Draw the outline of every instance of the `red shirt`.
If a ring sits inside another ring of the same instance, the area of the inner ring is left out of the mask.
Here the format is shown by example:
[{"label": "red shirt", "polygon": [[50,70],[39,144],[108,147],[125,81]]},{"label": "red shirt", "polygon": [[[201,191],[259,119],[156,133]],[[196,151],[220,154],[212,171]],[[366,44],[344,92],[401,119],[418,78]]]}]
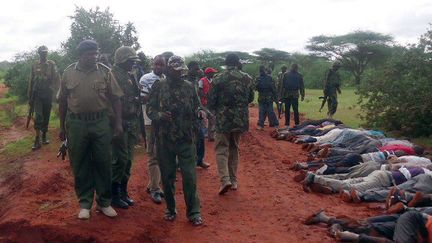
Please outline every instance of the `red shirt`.
[{"label": "red shirt", "polygon": [[206,106],[207,104],[207,96],[210,90],[211,90],[211,85],[212,87],[210,80],[206,77],[202,77],[200,81],[202,82],[202,88],[201,86],[200,84],[200,89],[201,87],[204,95],[200,97],[202,105]]},{"label": "red shirt", "polygon": [[391,144],[389,145],[383,146],[378,149],[381,151],[395,151],[400,150],[404,151],[407,155],[416,155],[415,151],[414,150],[412,147],[399,144]]}]

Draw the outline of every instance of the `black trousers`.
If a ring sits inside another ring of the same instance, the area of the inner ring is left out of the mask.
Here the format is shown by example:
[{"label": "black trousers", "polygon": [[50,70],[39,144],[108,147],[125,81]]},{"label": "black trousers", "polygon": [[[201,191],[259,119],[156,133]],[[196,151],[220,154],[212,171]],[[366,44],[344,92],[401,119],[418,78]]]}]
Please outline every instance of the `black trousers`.
[{"label": "black trousers", "polygon": [[298,125],[299,123],[299,114],[298,107],[299,101],[298,103],[298,98],[284,98],[285,110],[285,125],[288,126],[290,125],[290,109],[292,105],[294,116],[295,125]]}]

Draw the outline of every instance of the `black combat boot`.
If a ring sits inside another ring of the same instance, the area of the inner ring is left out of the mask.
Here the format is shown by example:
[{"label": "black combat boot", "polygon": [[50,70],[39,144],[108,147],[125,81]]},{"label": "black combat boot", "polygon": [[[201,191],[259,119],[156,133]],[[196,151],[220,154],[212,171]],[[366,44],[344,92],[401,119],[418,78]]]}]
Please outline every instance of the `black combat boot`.
[{"label": "black combat boot", "polygon": [[32,148],[33,151],[40,149],[41,147],[40,137],[37,135],[36,137],[35,135],[35,140],[33,145]]},{"label": "black combat boot", "polygon": [[114,183],[116,182],[112,183],[112,200],[111,205],[116,208],[128,209],[129,206],[128,203],[127,203],[121,199],[121,188],[119,183]]},{"label": "black combat boot", "polygon": [[126,179],[122,181],[121,188],[121,199],[125,202],[130,206],[133,206],[134,204],[134,200],[129,197],[127,189],[128,185],[128,180]]},{"label": "black combat boot", "polygon": [[49,144],[49,141],[47,137],[47,132],[42,132],[42,144],[46,145]]}]

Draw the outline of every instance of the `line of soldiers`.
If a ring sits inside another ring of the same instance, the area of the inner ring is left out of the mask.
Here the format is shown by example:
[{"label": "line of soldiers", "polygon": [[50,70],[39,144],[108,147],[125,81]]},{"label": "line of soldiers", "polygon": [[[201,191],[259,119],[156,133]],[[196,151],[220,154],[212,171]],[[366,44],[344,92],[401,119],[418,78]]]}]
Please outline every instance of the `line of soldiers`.
[{"label": "line of soldiers", "polygon": [[[237,170],[239,159],[239,136],[249,128],[248,104],[253,101],[252,78],[241,70],[241,65],[238,55],[228,54],[225,61],[226,70],[215,77],[210,86],[210,81],[216,70],[205,70],[207,81],[197,81],[193,65],[189,65],[188,76],[183,75],[188,69],[180,56],[171,55],[166,59],[164,54],[155,57],[153,61],[153,71],[142,76],[140,80],[131,73],[139,58],[133,48],[124,46],[116,50],[114,57],[114,64],[111,69],[98,61],[99,51],[98,43],[92,40],[84,40],[77,46],[78,60],[65,69],[61,79],[57,99],[59,103],[60,125],[59,139],[63,141],[67,140],[69,157],[74,177],[76,194],[79,200],[80,209],[78,219],[89,219],[95,195],[97,204],[96,209],[109,217],[116,217],[117,213],[112,206],[125,209],[135,204],[128,194],[128,183],[131,173],[134,147],[138,141],[140,128],[139,115],[143,114],[146,139],[150,180],[147,189],[153,201],[160,203],[163,196],[166,202],[165,219],[171,221],[176,218],[175,185],[177,168],[179,168],[183,179],[183,191],[187,209],[186,216],[193,225],[200,225],[204,222],[201,216],[199,198],[196,188],[196,166],[208,167],[198,155],[198,146],[202,129],[202,120],[211,115],[215,120],[215,134],[214,138],[218,171],[220,178],[220,195],[237,188]],[[46,59],[47,48],[39,48],[40,65],[52,66],[52,76],[43,76],[47,70],[34,68],[42,78],[37,79],[46,86],[35,86],[33,70],[30,82],[30,92],[38,91],[35,101],[42,97],[41,87],[54,91],[54,84],[60,80],[58,73],[53,62]],[[47,140],[46,135],[51,106],[42,106],[36,113],[35,125],[36,133],[35,148],[40,148],[39,131],[42,131],[42,141]],[[38,114],[49,114],[42,118]]]},{"label": "line of soldiers", "polygon": [[[283,65],[281,68],[281,72],[278,73],[276,83],[271,76],[271,70],[266,69],[264,65],[259,66],[259,75],[256,79],[255,88],[258,92],[259,118],[257,126],[257,130],[263,130],[265,120],[268,116],[270,127],[279,127],[279,122],[273,108],[273,102],[276,102],[280,119],[283,104],[285,107],[285,127],[289,129],[290,123],[290,110],[292,105],[294,116],[294,121],[296,126],[300,123],[298,105],[299,107],[299,98],[304,102],[305,93],[303,77],[298,71],[298,64],[293,63],[289,72],[287,66]],[[341,80],[338,71],[341,65],[340,62],[334,62],[331,69],[327,70],[323,82],[323,92],[324,96],[320,97],[323,101],[322,106],[324,106],[327,101],[328,109],[327,116],[331,119],[336,112],[338,104],[337,97],[337,93],[341,94],[341,88],[340,90]]]}]

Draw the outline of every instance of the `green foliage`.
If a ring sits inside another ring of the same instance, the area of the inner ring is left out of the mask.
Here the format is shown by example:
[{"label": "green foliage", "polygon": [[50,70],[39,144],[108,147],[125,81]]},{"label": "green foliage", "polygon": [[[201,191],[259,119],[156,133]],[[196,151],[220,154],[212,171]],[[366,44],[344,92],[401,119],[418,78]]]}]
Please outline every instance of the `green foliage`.
[{"label": "green foliage", "polygon": [[17,158],[26,154],[30,153],[32,151],[28,148],[31,148],[33,141],[31,136],[27,136],[25,137],[20,139],[14,142],[10,143],[7,144],[0,152],[1,157],[10,159]]},{"label": "green foliage", "polygon": [[94,9],[87,10],[82,7],[76,7],[74,15],[70,16],[72,20],[71,28],[71,35],[66,42],[62,43],[62,45],[68,57],[72,60],[77,60],[76,46],[82,41],[88,39],[92,39],[98,42],[101,53],[106,53],[112,56],[117,48],[123,45],[127,45],[131,46],[135,49],[139,49],[140,47],[135,26],[130,22],[123,26],[124,25],[119,24],[118,20],[115,20],[113,15],[108,8],[102,11],[97,7]]},{"label": "green foliage", "polygon": [[[372,77],[359,89],[360,97],[363,102],[364,117],[370,126],[385,128],[387,130],[396,130],[408,135],[415,136],[428,136],[432,134],[431,117],[432,119],[432,87],[431,83],[432,77],[432,54],[421,44],[417,46],[406,47],[398,47],[394,48],[392,57],[385,63],[381,69],[374,72]],[[425,37],[425,41],[431,41],[431,35]]]},{"label": "green foliage", "polygon": [[[360,106],[358,103],[358,96],[355,90],[351,88],[342,89],[342,94],[338,96],[338,109],[334,117],[334,118],[342,121],[346,124],[351,127],[358,128],[362,123],[360,115],[362,111]],[[299,111],[304,114],[305,114],[306,118],[313,119],[321,119],[326,117],[327,107],[326,105],[321,113],[319,111],[322,101],[319,97],[323,94],[321,89],[305,89],[305,99],[303,102],[299,101]]]},{"label": "green foliage", "polygon": [[[7,70],[4,78],[6,86],[9,87],[9,92],[13,95],[19,96],[20,101],[25,101],[28,99],[27,95],[28,83],[32,65],[40,60],[39,58],[35,47],[35,49],[29,52],[24,52],[16,55],[11,67]],[[60,73],[70,64],[70,60],[61,52],[55,51],[51,51],[48,55],[48,59],[54,61],[57,65],[58,69]]]},{"label": "green foliage", "polygon": [[254,51],[254,54],[257,55],[257,59],[263,63],[266,66],[272,70],[274,70],[275,65],[279,62],[286,62],[291,60],[291,55],[287,52],[280,50],[279,50],[272,48],[262,48],[262,49],[258,51]]},{"label": "green foliage", "polygon": [[328,58],[330,60],[338,60],[342,63],[342,67],[353,75],[356,84],[360,84],[361,79],[364,72],[368,66],[373,63],[382,63],[389,54],[389,45],[393,42],[393,37],[379,33],[368,31],[356,31],[345,35],[335,36],[325,36],[323,35],[312,37],[307,45],[307,49],[320,56]]}]

